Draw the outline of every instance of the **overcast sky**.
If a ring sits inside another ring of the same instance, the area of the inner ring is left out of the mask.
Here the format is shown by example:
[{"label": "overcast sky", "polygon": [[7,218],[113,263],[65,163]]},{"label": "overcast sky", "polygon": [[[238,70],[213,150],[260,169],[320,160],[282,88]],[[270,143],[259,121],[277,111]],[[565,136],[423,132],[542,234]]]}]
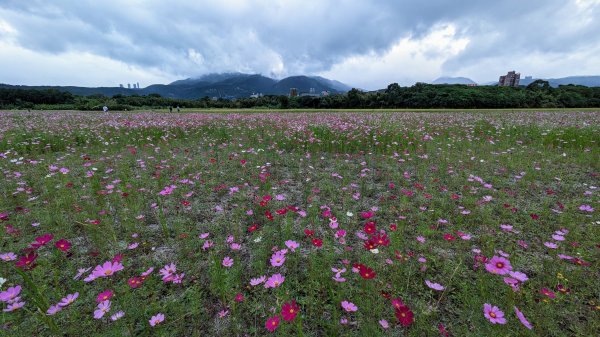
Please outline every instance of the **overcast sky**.
[{"label": "overcast sky", "polygon": [[301,74],[325,76],[364,89],[384,88],[390,83],[411,85],[418,81],[429,82],[440,76],[464,76],[481,83],[497,80],[499,75],[513,69],[522,74],[545,78],[575,75],[600,75],[600,0],[423,0],[415,1],[389,0],[302,0],[230,0],[208,1],[176,0],[71,0],[0,0],[0,83],[35,85],[111,86],[139,82],[141,87],[216,72],[258,73],[275,78]]}]

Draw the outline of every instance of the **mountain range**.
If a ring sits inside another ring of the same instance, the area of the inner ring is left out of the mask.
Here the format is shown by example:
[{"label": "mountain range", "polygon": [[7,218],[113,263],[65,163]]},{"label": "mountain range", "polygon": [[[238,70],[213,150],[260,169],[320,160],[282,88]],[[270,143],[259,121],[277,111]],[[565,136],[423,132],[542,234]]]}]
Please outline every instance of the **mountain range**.
[{"label": "mountain range", "polygon": [[[549,82],[549,86],[556,87],[560,85],[579,85],[591,87],[600,87],[600,76],[568,76],[570,77],[559,78],[541,79]],[[477,84],[469,78],[463,77],[440,77],[430,83],[433,84],[466,84],[464,85]],[[526,86],[536,80],[542,78],[526,77],[521,77],[519,84],[522,86]],[[499,81],[491,81],[489,82],[482,83],[479,85],[496,85]]]},{"label": "mountain range", "polygon": [[16,86],[0,84],[0,87],[31,89],[55,89],[69,92],[76,95],[87,96],[101,94],[109,97],[116,95],[141,95],[158,94],[164,97],[186,99],[196,99],[204,97],[228,98],[226,99],[249,97],[254,94],[273,95],[288,95],[291,88],[296,88],[298,94],[304,94],[309,93],[317,95],[324,91],[331,93],[341,93],[349,91],[351,87],[341,82],[317,76],[292,76],[277,80],[257,74],[229,73],[209,74],[196,78],[191,78],[175,81],[169,84],[155,84],[144,88],[136,89],[117,87],[99,87],[95,88],[71,86]]},{"label": "mountain range", "polygon": [[[213,73],[194,78],[178,80],[168,84],[155,84],[144,88],[134,89],[119,87],[100,87],[56,86],[24,86],[0,84],[0,88],[33,89],[54,89],[69,92],[76,95],[87,96],[100,94],[109,97],[116,95],[141,95],[158,94],[164,97],[184,99],[196,99],[204,97],[212,97],[230,99],[248,97],[254,94],[273,95],[288,95],[291,88],[296,88],[298,94],[307,94],[318,95],[325,91],[332,93],[345,93],[352,88],[341,82],[317,76],[292,76],[278,80],[257,74],[229,73]],[[570,84],[594,87],[600,85],[600,76],[571,76],[562,78],[546,79],[553,87]],[[430,84],[476,84],[473,80],[463,77],[440,77]],[[520,80],[520,85],[525,86],[533,82],[536,78],[527,77]],[[494,85],[498,82],[488,82],[480,85]]]}]

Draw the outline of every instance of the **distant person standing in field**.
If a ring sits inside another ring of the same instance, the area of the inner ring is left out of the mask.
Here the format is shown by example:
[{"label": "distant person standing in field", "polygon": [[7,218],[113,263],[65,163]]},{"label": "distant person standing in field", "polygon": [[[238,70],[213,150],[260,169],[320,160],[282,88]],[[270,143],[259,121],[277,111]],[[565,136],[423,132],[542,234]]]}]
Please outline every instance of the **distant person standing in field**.
[{"label": "distant person standing in field", "polygon": [[169,106],[169,112],[172,113],[172,106]]},{"label": "distant person standing in field", "polygon": [[178,106],[176,107],[178,114],[180,111],[180,107]]},{"label": "distant person standing in field", "polygon": [[105,106],[103,108],[103,112],[106,113],[107,113],[109,109],[107,108],[109,107]]}]

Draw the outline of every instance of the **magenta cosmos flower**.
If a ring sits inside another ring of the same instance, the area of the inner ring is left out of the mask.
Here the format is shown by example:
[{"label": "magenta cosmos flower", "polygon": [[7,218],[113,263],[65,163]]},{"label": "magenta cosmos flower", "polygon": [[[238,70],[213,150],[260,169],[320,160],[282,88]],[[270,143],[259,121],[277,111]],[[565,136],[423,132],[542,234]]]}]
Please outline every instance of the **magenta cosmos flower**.
[{"label": "magenta cosmos flower", "polygon": [[275,274],[270,277],[267,280],[265,284],[265,288],[275,288],[279,286],[284,282],[285,278],[280,274]]},{"label": "magenta cosmos flower", "polygon": [[493,256],[489,262],[485,264],[486,270],[491,273],[503,275],[509,273],[512,269],[512,265],[511,267],[510,261],[505,258],[497,256]]},{"label": "magenta cosmos flower", "polygon": [[504,317],[504,312],[503,312],[496,306],[492,306],[491,304],[485,303],[484,306],[484,316],[493,324],[506,324],[506,320]]},{"label": "magenta cosmos flower", "polygon": [[151,317],[150,321],[149,319],[149,324],[153,327],[160,323],[164,321],[165,317],[164,314],[160,313],[159,313],[156,315]]}]

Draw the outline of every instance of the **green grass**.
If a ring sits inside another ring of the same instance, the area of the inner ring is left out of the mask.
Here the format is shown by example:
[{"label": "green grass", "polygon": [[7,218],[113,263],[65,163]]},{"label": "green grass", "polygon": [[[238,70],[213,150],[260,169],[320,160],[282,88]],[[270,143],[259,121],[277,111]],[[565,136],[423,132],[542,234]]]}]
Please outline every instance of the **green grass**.
[{"label": "green grass", "polygon": [[[90,336],[260,336],[269,334],[265,327],[266,318],[281,314],[281,305],[295,299],[301,310],[292,323],[282,320],[274,335],[334,336],[437,336],[440,323],[454,336],[591,336],[600,330],[600,307],[598,277],[600,135],[598,110],[572,111],[393,111],[326,113],[315,111],[256,112],[161,114],[152,113],[0,112],[0,213],[4,213],[1,253],[13,252],[20,258],[35,238],[51,232],[53,240],[37,250],[37,267],[23,273],[15,267],[15,261],[0,262],[0,277],[7,279],[0,291],[22,284],[24,308],[0,314],[0,335],[15,336],[85,335]],[[515,291],[475,260],[475,255],[499,256],[506,252],[514,270],[523,272],[530,278]],[[357,234],[367,222],[360,214],[373,208],[377,231],[384,229],[391,242],[374,253],[366,250]],[[80,268],[94,267],[122,253],[124,270],[88,283],[74,278]],[[407,328],[398,323],[391,301],[385,297],[401,298],[414,314],[415,321]],[[97,295],[108,288],[114,292],[111,311],[101,319],[93,319]],[[285,248],[285,240],[296,240],[301,248],[287,253],[284,265],[276,268],[269,263],[273,251]],[[496,305],[506,314],[507,325],[493,325],[484,317],[483,303]],[[286,280],[276,289],[250,286],[250,279],[280,273]],[[157,271],[170,262],[177,264],[177,273],[185,273],[182,283],[163,282]],[[43,313],[67,294],[79,292],[78,300],[51,317]],[[364,280],[350,269],[359,262],[375,270],[376,278]],[[152,267],[156,268],[139,288],[131,288],[127,281]],[[517,305],[534,327],[531,331],[522,326],[512,310]],[[332,268],[346,267],[345,282],[334,282]],[[54,245],[62,237],[73,244],[67,255]],[[159,312],[166,315],[165,321],[153,328],[148,321]],[[427,288],[425,280],[441,283],[446,289],[440,292]],[[359,310],[346,313],[339,303],[350,300]],[[328,207],[340,227],[333,229],[323,207]],[[557,258],[560,253],[581,259],[585,265]],[[555,291],[557,298],[552,300],[539,292],[543,287]],[[559,229],[569,230],[562,242],[551,236]],[[226,240],[230,235],[242,247],[235,251]],[[108,318],[121,309],[126,316],[114,322]],[[227,255],[235,261],[230,269],[220,264]],[[336,238],[337,230],[346,230],[345,243]],[[501,231],[500,224],[512,224],[514,232]],[[571,289],[568,294],[557,292],[558,283]],[[177,186],[169,195],[159,195],[169,185]],[[557,242],[558,249],[546,248],[544,242]],[[457,232],[471,234],[471,240],[462,240]],[[390,322],[387,330],[378,323],[382,318]],[[590,205],[595,211],[581,211],[580,205]],[[311,239],[322,239],[322,247],[316,247]],[[234,300],[239,292],[245,297],[241,303]],[[452,234],[455,240],[445,240],[443,234]],[[207,239],[215,245],[202,249]],[[304,214],[287,209],[295,206]],[[255,223],[259,230],[247,231]],[[306,229],[316,232],[309,238]]]}]

